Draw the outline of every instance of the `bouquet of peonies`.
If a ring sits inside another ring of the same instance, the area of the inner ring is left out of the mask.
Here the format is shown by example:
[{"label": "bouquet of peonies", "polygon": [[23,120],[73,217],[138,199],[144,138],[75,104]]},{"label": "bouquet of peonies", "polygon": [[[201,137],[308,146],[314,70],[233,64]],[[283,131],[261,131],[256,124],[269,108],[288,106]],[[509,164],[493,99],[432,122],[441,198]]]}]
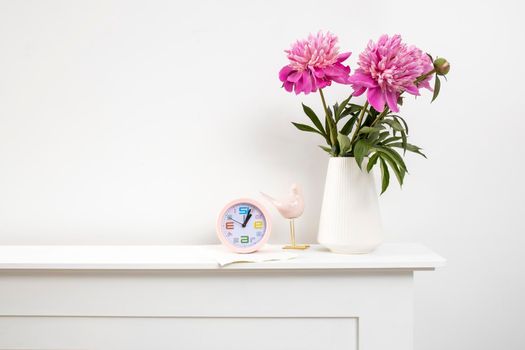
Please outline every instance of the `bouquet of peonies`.
[{"label": "bouquet of peonies", "polygon": [[[403,104],[404,93],[419,96],[421,87],[433,91],[432,103],[440,92],[440,76],[444,76],[449,72],[450,64],[443,58],[435,58],[414,46],[408,46],[402,42],[400,35],[382,35],[377,42],[370,41],[364,51],[359,56],[358,67],[352,75],[349,67],[342,63],[350,56],[350,52],[340,53],[337,44],[338,39],[334,34],[320,32],[293,44],[290,50],[285,50],[290,63],[281,69],[279,76],[286,91],[307,94],[319,91],[325,115],[324,124],[311,108],[303,104],[303,110],[313,125],[291,123],[301,131],[317,133],[326,141],[327,146],[319,146],[333,157],[354,157],[360,169],[364,159],[368,157],[366,168],[368,172],[379,162],[382,182],[382,194],[388,187],[392,171],[401,186],[408,169],[399,150],[404,154],[408,151],[425,156],[419,147],[408,143],[408,124],[399,114],[399,106]],[[353,91],[351,95],[343,101],[328,108],[322,88],[330,86],[332,82],[350,85]],[[351,102],[353,97],[359,96],[366,92],[366,100],[363,105]],[[429,84],[434,78],[434,88]]]}]

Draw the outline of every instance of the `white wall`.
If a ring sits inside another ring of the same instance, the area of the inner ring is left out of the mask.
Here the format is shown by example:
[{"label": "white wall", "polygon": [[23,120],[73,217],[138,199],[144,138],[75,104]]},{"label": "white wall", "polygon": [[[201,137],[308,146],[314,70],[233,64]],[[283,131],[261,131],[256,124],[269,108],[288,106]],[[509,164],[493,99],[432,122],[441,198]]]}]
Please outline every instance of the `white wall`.
[{"label": "white wall", "polygon": [[[522,253],[525,242],[522,129],[525,125],[523,107],[524,7],[517,1],[463,2],[446,0],[429,2],[411,1],[196,1],[12,1],[0,0],[0,244],[207,243],[216,242],[213,225],[217,211],[226,200],[245,195],[259,198],[258,191],[284,192],[294,180],[304,185],[308,207],[297,228],[302,239],[314,241],[327,158],[317,147],[317,137],[298,133],[288,122],[305,120],[300,109],[301,101],[319,108],[318,96],[296,97],[281,90],[276,72],[287,62],[283,51],[294,40],[319,29],[329,29],[340,36],[342,48],[353,50],[352,65],[370,37],[376,39],[382,32],[403,34],[406,41],[452,61],[452,72],[438,101],[429,106],[429,95],[418,101],[408,101],[402,112],[410,122],[413,143],[423,145],[430,159],[408,158],[410,174],[402,191],[395,186],[381,198],[387,238],[392,241],[420,241],[449,258],[448,267],[435,273],[421,273],[417,275],[416,349],[520,349],[525,339],[521,323],[525,309]],[[273,242],[286,240],[286,223],[277,219]],[[340,86],[327,91],[330,100],[342,99],[350,90]]]}]

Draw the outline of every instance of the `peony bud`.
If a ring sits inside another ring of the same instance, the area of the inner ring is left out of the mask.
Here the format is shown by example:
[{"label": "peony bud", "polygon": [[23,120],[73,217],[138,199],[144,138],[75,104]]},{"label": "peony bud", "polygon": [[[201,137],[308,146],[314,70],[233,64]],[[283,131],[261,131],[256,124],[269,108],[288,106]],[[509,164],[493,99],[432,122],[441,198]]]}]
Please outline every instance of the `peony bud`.
[{"label": "peony bud", "polygon": [[435,70],[438,75],[442,75],[443,76],[447,74],[449,72],[450,68],[450,63],[444,58],[436,58],[433,63],[434,65]]}]

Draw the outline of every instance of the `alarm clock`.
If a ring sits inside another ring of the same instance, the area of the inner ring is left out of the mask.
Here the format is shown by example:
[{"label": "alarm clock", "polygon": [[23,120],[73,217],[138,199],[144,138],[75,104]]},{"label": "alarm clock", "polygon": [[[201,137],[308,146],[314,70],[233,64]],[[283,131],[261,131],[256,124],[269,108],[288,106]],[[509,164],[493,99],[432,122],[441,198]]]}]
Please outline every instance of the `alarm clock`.
[{"label": "alarm clock", "polygon": [[262,247],[267,241],[270,235],[271,229],[271,224],[269,216],[263,206],[256,201],[251,199],[243,198],[232,201],[224,206],[218,216],[216,227],[216,231],[220,241],[231,250],[237,253],[251,253],[256,251]]}]

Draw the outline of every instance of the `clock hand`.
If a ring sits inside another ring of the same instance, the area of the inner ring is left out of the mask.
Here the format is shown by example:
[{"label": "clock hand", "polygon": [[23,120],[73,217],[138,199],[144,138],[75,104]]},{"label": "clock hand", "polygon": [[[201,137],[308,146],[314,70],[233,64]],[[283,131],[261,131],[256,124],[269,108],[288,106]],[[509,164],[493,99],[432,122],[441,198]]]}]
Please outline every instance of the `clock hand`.
[{"label": "clock hand", "polygon": [[233,218],[232,216],[228,216],[228,219],[233,221],[241,225],[242,225],[244,224],[234,219]]},{"label": "clock hand", "polygon": [[246,227],[246,225],[251,217],[252,216],[251,211],[251,209],[249,209],[243,224],[242,223],[242,227]]}]

